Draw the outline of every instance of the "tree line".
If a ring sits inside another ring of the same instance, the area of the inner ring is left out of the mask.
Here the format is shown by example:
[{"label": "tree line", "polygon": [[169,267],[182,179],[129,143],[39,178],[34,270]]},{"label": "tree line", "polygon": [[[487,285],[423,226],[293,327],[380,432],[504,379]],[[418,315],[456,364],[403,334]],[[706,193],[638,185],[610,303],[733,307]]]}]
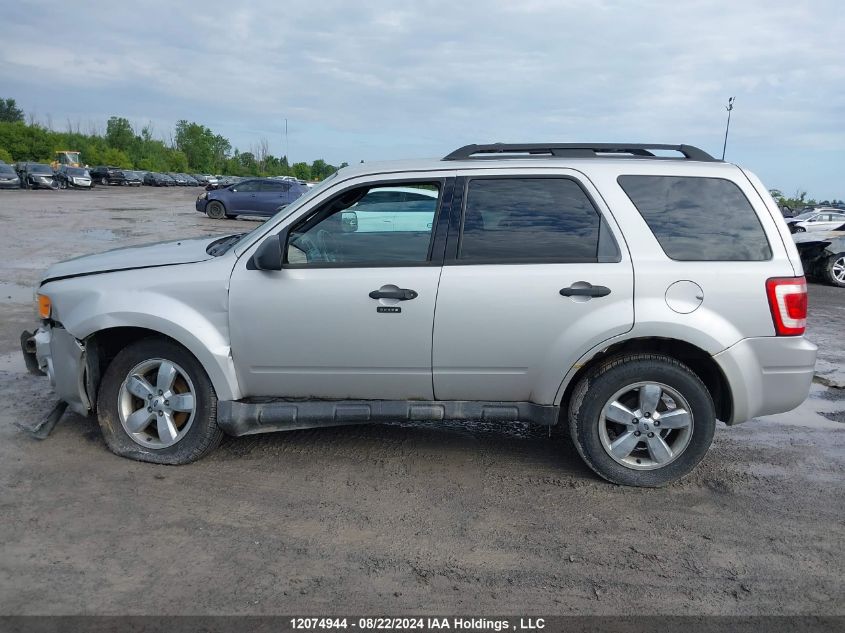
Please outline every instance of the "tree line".
[{"label": "tree line", "polygon": [[104,134],[91,131],[87,134],[69,124],[67,131],[57,131],[36,122],[33,116],[28,123],[14,99],[0,99],[0,159],[10,163],[27,160],[42,162],[52,162],[56,150],[80,151],[82,163],[90,165],[106,165],[145,171],[205,173],[241,176],[266,176],[289,175],[305,180],[320,180],[332,174],[339,168],[322,160],[289,164],[287,156],[274,156],[268,150],[268,143],[265,138],[247,152],[233,148],[229,140],[201,124],[184,120],[178,121],[169,142],[155,137],[151,124],[135,129],[125,117],[110,116]]}]

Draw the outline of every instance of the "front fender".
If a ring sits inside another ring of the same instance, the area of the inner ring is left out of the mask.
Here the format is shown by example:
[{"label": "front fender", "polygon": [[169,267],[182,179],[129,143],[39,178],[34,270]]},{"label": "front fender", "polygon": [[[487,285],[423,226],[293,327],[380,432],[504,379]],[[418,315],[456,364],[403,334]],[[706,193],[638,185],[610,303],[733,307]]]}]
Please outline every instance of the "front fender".
[{"label": "front fender", "polygon": [[219,259],[200,263],[122,271],[77,277],[46,284],[39,290],[52,298],[53,318],[78,340],[83,340],[103,330],[120,327],[144,328],[168,336],[181,344],[197,358],[206,370],[219,398],[224,400],[237,399],[241,396],[231,357],[228,321],[228,283],[232,262]]}]

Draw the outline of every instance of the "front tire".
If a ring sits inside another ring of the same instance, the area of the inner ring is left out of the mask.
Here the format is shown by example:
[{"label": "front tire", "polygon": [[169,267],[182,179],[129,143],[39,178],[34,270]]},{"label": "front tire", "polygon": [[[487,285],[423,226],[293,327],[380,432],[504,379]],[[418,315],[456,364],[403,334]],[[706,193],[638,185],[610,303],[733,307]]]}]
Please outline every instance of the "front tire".
[{"label": "front tire", "polygon": [[845,287],[845,252],[835,254],[828,258],[825,268],[826,278],[829,283],[838,287]]},{"label": "front tire", "polygon": [[687,366],[669,357],[650,354],[618,356],[590,371],[575,387],[570,400],[569,413],[570,433],[579,453],[589,467],[604,479],[617,484],[646,487],[660,487],[688,475],[704,457],[712,441],[715,429],[715,407],[706,386]]},{"label": "front tire", "polygon": [[212,201],[207,204],[206,209],[206,213],[209,218],[216,219],[226,219],[226,210],[224,206],[221,202],[217,201]]},{"label": "front tire", "polygon": [[161,338],[146,338],[130,345],[117,354],[108,367],[102,379],[97,403],[99,424],[106,444],[115,454],[140,461],[164,464],[185,464],[195,461],[215,448],[223,435],[216,422],[217,398],[207,374],[194,356],[176,343]]}]

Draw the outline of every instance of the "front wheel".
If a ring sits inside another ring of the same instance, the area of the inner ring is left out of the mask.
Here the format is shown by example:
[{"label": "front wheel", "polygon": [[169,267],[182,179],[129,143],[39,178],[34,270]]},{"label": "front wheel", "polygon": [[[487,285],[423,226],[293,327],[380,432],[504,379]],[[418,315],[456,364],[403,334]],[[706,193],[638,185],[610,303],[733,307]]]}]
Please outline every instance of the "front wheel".
[{"label": "front wheel", "polygon": [[616,484],[649,487],[662,486],[684,477],[701,461],[711,444],[715,429],[715,411],[712,399],[706,387],[694,372],[677,360],[660,355],[638,354],[618,357],[607,362],[591,372],[577,384],[572,394],[569,410],[571,435],[579,453],[589,467],[602,477]]},{"label": "front wheel", "polygon": [[224,206],[221,202],[217,201],[212,201],[208,203],[206,209],[206,213],[209,218],[216,219],[226,219],[226,210]]},{"label": "front wheel", "polygon": [[829,258],[826,267],[826,273],[827,279],[832,285],[840,287],[845,287],[845,252],[841,253],[837,253]]},{"label": "front wheel", "polygon": [[208,376],[196,358],[181,346],[165,339],[147,338],[130,345],[117,354],[105,372],[98,396],[98,419],[102,434],[109,448],[116,454],[141,461],[165,464],[186,464],[199,459],[218,445],[223,435],[216,422],[217,398]]},{"label": "front wheel", "polygon": [[103,177],[99,180],[102,185],[107,186],[109,183],[109,181],[107,177]]}]

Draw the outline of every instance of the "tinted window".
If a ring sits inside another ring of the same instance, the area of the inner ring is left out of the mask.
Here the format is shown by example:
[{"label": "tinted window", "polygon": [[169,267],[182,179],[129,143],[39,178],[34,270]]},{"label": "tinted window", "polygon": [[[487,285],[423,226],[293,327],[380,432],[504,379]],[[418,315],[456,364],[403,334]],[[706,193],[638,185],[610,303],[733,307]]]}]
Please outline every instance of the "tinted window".
[{"label": "tinted window", "polygon": [[52,168],[47,165],[38,164],[34,164],[29,167],[32,174],[52,174],[53,172]]},{"label": "tinted window", "polygon": [[290,187],[289,183],[278,182],[268,181],[262,181],[260,187],[260,191],[271,192],[278,192],[287,191]]},{"label": "tinted window", "polygon": [[5,164],[0,164],[0,173],[12,174],[16,173],[14,171],[9,165]]},{"label": "tinted window", "polygon": [[596,261],[601,220],[598,213],[585,193],[574,180],[561,178],[472,179],[468,186],[458,258],[464,260],[528,261],[537,259],[564,262],[573,261]]},{"label": "tinted window", "polygon": [[[358,200],[354,190],[344,192],[304,221],[290,233],[287,261],[292,264],[360,264],[423,263],[427,261],[432,232],[439,196],[434,183],[422,184],[432,195],[427,195],[424,200],[409,202],[387,202],[390,198],[402,200],[402,192],[380,187],[378,192],[371,192]],[[373,203],[372,193],[378,193],[382,201]],[[414,184],[403,183],[402,188],[414,187]]]},{"label": "tinted window", "polygon": [[618,182],[642,215],[668,257],[683,261],[760,261],[770,259],[772,254],[768,241],[752,206],[736,184],[724,179],[666,176],[620,176]]},{"label": "tinted window", "polygon": [[254,192],[258,191],[259,187],[259,181],[248,181],[239,183],[233,186],[232,191],[237,192]]}]

